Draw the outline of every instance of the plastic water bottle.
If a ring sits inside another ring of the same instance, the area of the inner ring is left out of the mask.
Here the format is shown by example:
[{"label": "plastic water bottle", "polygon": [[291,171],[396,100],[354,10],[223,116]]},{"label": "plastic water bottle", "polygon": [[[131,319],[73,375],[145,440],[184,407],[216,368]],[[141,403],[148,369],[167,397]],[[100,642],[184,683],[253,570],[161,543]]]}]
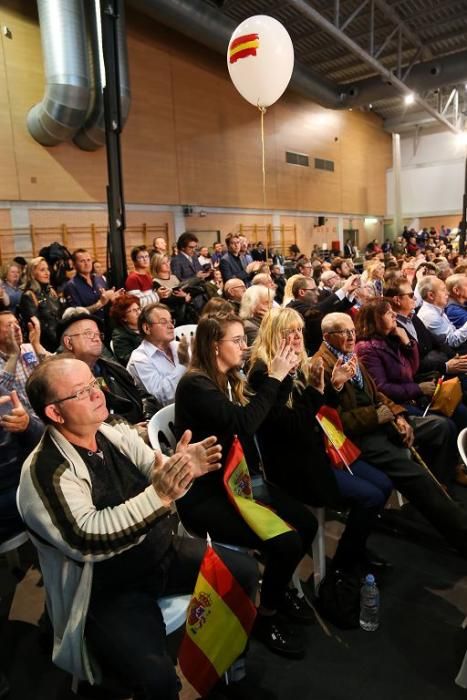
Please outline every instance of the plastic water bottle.
[{"label": "plastic water bottle", "polygon": [[368,574],[361,588],[360,599],[360,616],[359,620],[361,628],[366,631],[374,631],[378,629],[379,625],[379,612],[380,600],[379,591],[374,578],[373,574]]}]

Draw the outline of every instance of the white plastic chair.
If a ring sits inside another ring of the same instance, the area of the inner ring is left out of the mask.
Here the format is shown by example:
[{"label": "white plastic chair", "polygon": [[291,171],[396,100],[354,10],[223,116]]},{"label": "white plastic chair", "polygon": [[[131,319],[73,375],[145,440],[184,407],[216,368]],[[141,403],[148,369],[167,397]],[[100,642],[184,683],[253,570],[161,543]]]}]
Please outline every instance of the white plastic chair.
[{"label": "white plastic chair", "polygon": [[179,342],[182,337],[186,337],[190,340],[194,335],[195,337],[197,326],[196,324],[185,324],[175,328],[175,339]]},{"label": "white plastic chair", "polygon": [[165,443],[174,451],[176,447],[176,439],[173,429],[175,414],[175,404],[169,404],[158,411],[153,415],[148,424],[148,435],[151,446],[155,449],[160,449],[160,436]]}]

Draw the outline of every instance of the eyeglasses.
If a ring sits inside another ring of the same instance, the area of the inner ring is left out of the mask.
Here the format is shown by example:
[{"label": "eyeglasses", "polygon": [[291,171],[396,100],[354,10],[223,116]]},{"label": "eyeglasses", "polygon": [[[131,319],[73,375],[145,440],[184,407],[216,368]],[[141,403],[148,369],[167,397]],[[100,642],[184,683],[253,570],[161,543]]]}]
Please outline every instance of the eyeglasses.
[{"label": "eyeglasses", "polygon": [[327,333],[332,334],[337,334],[342,336],[346,336],[347,338],[351,338],[356,336],[356,332],[355,329],[342,329],[340,330],[330,331]]},{"label": "eyeglasses", "polygon": [[241,336],[236,336],[232,338],[225,338],[220,340],[219,342],[225,342],[229,341],[234,343],[238,346],[240,347],[243,345],[247,345],[247,337],[248,336],[245,335]]},{"label": "eyeglasses", "polygon": [[102,340],[104,339],[104,334],[100,332],[96,331],[87,330],[80,333],[70,334],[69,333],[66,337],[72,338],[75,337],[82,336],[89,340],[93,340],[98,338]]},{"label": "eyeglasses", "polygon": [[63,398],[48,402],[46,405],[59,404],[65,401],[70,400],[76,400],[80,401],[90,397],[94,391],[101,391],[99,378],[94,378],[89,384],[84,387],[80,389],[74,394]]},{"label": "eyeglasses", "polygon": [[304,328],[301,327],[297,328],[290,328],[284,329],[281,331],[281,335],[285,338],[287,338],[292,335],[295,334],[302,335],[303,333],[303,329]]},{"label": "eyeglasses", "polygon": [[174,327],[174,324],[172,320],[160,319],[162,320],[148,322],[148,325],[160,325],[164,327]]}]

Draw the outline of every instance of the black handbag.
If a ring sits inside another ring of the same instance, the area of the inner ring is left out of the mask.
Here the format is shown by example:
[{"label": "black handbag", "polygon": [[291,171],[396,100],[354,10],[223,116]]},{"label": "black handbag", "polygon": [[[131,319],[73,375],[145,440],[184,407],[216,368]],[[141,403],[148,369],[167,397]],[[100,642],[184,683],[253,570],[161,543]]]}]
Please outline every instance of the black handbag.
[{"label": "black handbag", "polygon": [[350,629],[359,627],[360,604],[360,591],[361,585],[360,574],[347,572],[330,568],[320,585],[318,593],[318,598],[316,606],[320,614],[336,626],[342,629]]}]

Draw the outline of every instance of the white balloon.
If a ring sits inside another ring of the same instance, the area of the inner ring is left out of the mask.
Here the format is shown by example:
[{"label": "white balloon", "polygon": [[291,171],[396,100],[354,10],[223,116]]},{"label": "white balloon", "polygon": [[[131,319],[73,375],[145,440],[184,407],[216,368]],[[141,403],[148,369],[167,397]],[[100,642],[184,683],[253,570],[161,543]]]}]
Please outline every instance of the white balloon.
[{"label": "white balloon", "polygon": [[258,107],[268,107],[278,100],[285,90],[290,80],[294,64],[294,51],[292,42],[288,33],[282,24],[274,18],[264,15],[256,15],[245,20],[236,28],[230,40],[227,52],[227,63],[230,76],[236,88],[247,101]]}]

